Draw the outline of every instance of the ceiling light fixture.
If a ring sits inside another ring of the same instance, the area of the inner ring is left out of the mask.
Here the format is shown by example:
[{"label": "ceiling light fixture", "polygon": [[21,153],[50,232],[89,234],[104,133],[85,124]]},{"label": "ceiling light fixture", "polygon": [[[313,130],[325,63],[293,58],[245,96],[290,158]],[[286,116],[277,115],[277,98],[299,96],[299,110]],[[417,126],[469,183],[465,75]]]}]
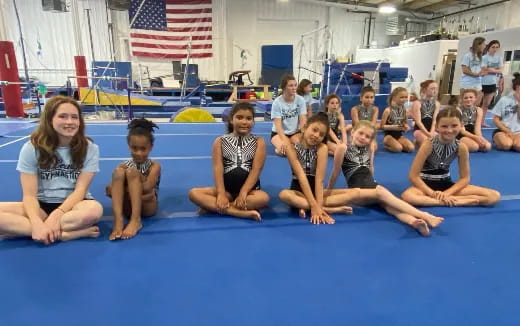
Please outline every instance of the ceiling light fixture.
[{"label": "ceiling light fixture", "polygon": [[385,2],[384,2],[380,4],[378,8],[378,12],[382,14],[390,14],[396,12],[397,9],[393,3]]}]

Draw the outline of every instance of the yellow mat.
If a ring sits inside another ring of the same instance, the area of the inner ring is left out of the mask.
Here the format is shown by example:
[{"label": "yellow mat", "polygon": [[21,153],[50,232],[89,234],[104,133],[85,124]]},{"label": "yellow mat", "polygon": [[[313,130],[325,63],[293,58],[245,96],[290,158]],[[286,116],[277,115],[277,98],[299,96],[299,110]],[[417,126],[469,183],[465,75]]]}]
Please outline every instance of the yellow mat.
[{"label": "yellow mat", "polygon": [[[84,104],[114,105],[128,105],[128,99],[127,95],[120,94],[107,92],[103,91],[98,91],[97,93],[93,90],[89,92],[89,88],[80,88],[80,101]],[[162,106],[161,102],[143,98],[131,96],[131,104],[134,105],[157,106]],[[96,96],[98,97],[96,102]]]}]

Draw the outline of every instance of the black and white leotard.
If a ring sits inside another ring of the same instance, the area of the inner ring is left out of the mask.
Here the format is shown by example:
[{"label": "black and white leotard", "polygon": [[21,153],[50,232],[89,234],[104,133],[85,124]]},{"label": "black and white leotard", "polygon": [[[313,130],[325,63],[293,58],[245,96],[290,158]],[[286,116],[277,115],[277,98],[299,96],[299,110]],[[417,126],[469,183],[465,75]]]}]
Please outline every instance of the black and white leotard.
[{"label": "black and white leotard", "polygon": [[[339,112],[327,112],[328,119],[329,125],[330,130],[331,130],[335,133],[338,138],[341,138],[341,135],[339,131],[339,122],[340,124],[339,116]],[[326,139],[331,140],[329,135],[327,135],[328,138]]]},{"label": "black and white leotard", "polygon": [[[299,163],[303,169],[313,193],[314,195],[315,189],[315,178],[317,163],[317,156],[318,146],[310,147],[306,148],[300,143],[295,143],[294,145]],[[300,184],[293,170],[292,180],[290,188],[291,190],[295,190],[303,192]]]},{"label": "black and white leotard", "polygon": [[[147,178],[149,176],[151,168],[153,162],[151,159],[147,159],[146,161],[142,163],[138,163],[133,160],[134,159],[130,159],[122,163],[127,167],[131,167],[136,169],[143,175]],[[155,186],[155,192],[157,196],[159,188],[160,180],[160,175],[159,175],[157,183]]]},{"label": "black and white leotard", "polygon": [[347,147],[342,165],[342,170],[349,188],[375,188],[377,184],[374,179],[371,170],[371,153],[368,146],[357,146],[352,144]]},{"label": "black and white leotard", "polygon": [[478,108],[474,107],[469,108],[461,107],[462,118],[462,122],[464,126],[465,130],[473,134],[475,133],[475,127],[477,116],[477,109]]},{"label": "black and white leotard", "polygon": [[[252,168],[258,141],[258,137],[254,135],[239,136],[231,133],[221,136],[221,144],[222,158],[224,170],[224,185],[227,192],[228,191],[234,199],[238,195]],[[255,190],[260,189],[260,181],[258,180],[252,189]]]},{"label": "black and white leotard", "polygon": [[375,110],[375,106],[371,105],[366,106],[360,105],[357,106],[358,110],[358,118],[359,120],[363,120],[372,121]]},{"label": "black and white leotard", "polygon": [[[435,110],[436,106],[436,102],[435,99],[430,99],[428,100],[424,99],[420,101],[421,103],[420,111],[421,113],[421,121],[427,131],[430,131],[432,126],[433,121],[433,117]],[[415,125],[413,130],[419,130],[419,126]]]},{"label": "black and white leotard", "polygon": [[[390,112],[387,119],[386,124],[387,125],[403,125],[407,123],[406,118],[406,110],[403,105],[399,106],[392,105],[391,107],[390,105]],[[390,135],[396,139],[398,139],[403,136],[403,131],[391,130],[389,131],[384,131],[385,136]]]},{"label": "black and white leotard", "polygon": [[426,159],[423,167],[420,173],[420,176],[427,185],[434,190],[440,190],[442,191],[447,189],[453,185],[450,174],[450,166],[454,159],[458,157],[459,147],[459,140],[455,140],[450,143],[442,143],[437,136],[432,138],[432,149],[430,154]]}]

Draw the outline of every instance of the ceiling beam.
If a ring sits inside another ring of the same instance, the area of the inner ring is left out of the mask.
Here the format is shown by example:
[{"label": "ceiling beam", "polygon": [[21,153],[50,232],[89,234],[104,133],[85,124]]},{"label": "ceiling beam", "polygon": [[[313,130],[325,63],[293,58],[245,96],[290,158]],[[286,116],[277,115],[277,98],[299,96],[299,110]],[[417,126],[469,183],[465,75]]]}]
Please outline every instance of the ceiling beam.
[{"label": "ceiling beam", "polygon": [[[370,4],[365,2],[361,2],[355,3],[349,1],[349,3],[341,3],[324,0],[295,0],[294,2],[310,3],[311,4],[331,7],[334,8],[341,8],[351,12],[356,12],[361,11],[378,13],[378,8],[376,4]],[[396,13],[404,16],[417,18],[420,19],[429,19],[432,15],[425,15],[421,13],[413,13],[413,14],[406,10],[402,11],[398,9]]]},{"label": "ceiling beam", "polygon": [[405,5],[406,8],[411,9],[418,10],[435,4],[446,1],[455,2],[452,0],[416,0]]},{"label": "ceiling beam", "polygon": [[498,0],[498,1],[490,3],[486,3],[486,4],[474,7],[473,7],[458,11],[440,15],[439,16],[435,16],[427,20],[435,20],[450,16],[456,15],[467,12],[472,11],[483,8],[511,1],[512,0]]},{"label": "ceiling beam", "polygon": [[460,5],[461,4],[453,0],[443,0],[434,4],[429,5],[421,8],[421,10],[427,11],[431,11],[433,12],[442,9],[450,7],[455,6],[458,4]]}]

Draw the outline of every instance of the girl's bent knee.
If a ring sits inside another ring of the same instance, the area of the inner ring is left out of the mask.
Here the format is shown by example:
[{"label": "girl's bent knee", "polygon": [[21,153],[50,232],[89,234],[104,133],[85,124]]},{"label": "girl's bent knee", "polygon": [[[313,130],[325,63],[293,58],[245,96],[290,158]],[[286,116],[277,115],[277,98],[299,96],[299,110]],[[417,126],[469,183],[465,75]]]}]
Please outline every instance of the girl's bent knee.
[{"label": "girl's bent knee", "polygon": [[94,201],[94,199],[91,204],[92,207],[89,209],[91,210],[93,215],[97,217],[99,220],[103,214],[103,207],[98,201]]},{"label": "girl's bent knee", "polygon": [[288,200],[291,195],[290,191],[288,190],[282,190],[279,194],[278,196],[280,200],[284,201],[284,202]]},{"label": "girl's bent knee", "polygon": [[103,206],[98,202],[94,200],[85,200],[84,203],[86,203],[82,208],[81,206],[81,211],[83,216],[82,221],[83,219],[84,224],[91,225],[96,224],[101,218],[103,214]]},{"label": "girl's bent knee", "polygon": [[140,173],[137,169],[133,168],[127,168],[125,171],[125,173],[128,179],[139,178],[140,178]]},{"label": "girl's bent knee", "polygon": [[411,203],[413,203],[413,198],[412,194],[408,191],[405,191],[405,192],[401,194],[401,199],[406,202]]},{"label": "girl's bent knee", "polygon": [[511,150],[511,148],[512,146],[508,144],[496,144],[497,149],[503,151],[507,151]]},{"label": "girl's bent knee", "polygon": [[479,150],[479,146],[476,144],[472,144],[467,146],[469,152],[477,152]]},{"label": "girl's bent knee", "polygon": [[199,190],[199,188],[193,188],[189,190],[188,196],[191,201],[195,200],[198,196]]},{"label": "girl's bent knee", "polygon": [[501,195],[498,191],[494,190],[490,190],[489,199],[487,204],[490,206],[492,206],[496,204],[500,201],[501,197]]},{"label": "girl's bent knee", "polygon": [[125,169],[121,167],[116,167],[118,168],[115,168],[112,174],[112,178],[114,179],[117,178],[123,178],[125,175]]}]

